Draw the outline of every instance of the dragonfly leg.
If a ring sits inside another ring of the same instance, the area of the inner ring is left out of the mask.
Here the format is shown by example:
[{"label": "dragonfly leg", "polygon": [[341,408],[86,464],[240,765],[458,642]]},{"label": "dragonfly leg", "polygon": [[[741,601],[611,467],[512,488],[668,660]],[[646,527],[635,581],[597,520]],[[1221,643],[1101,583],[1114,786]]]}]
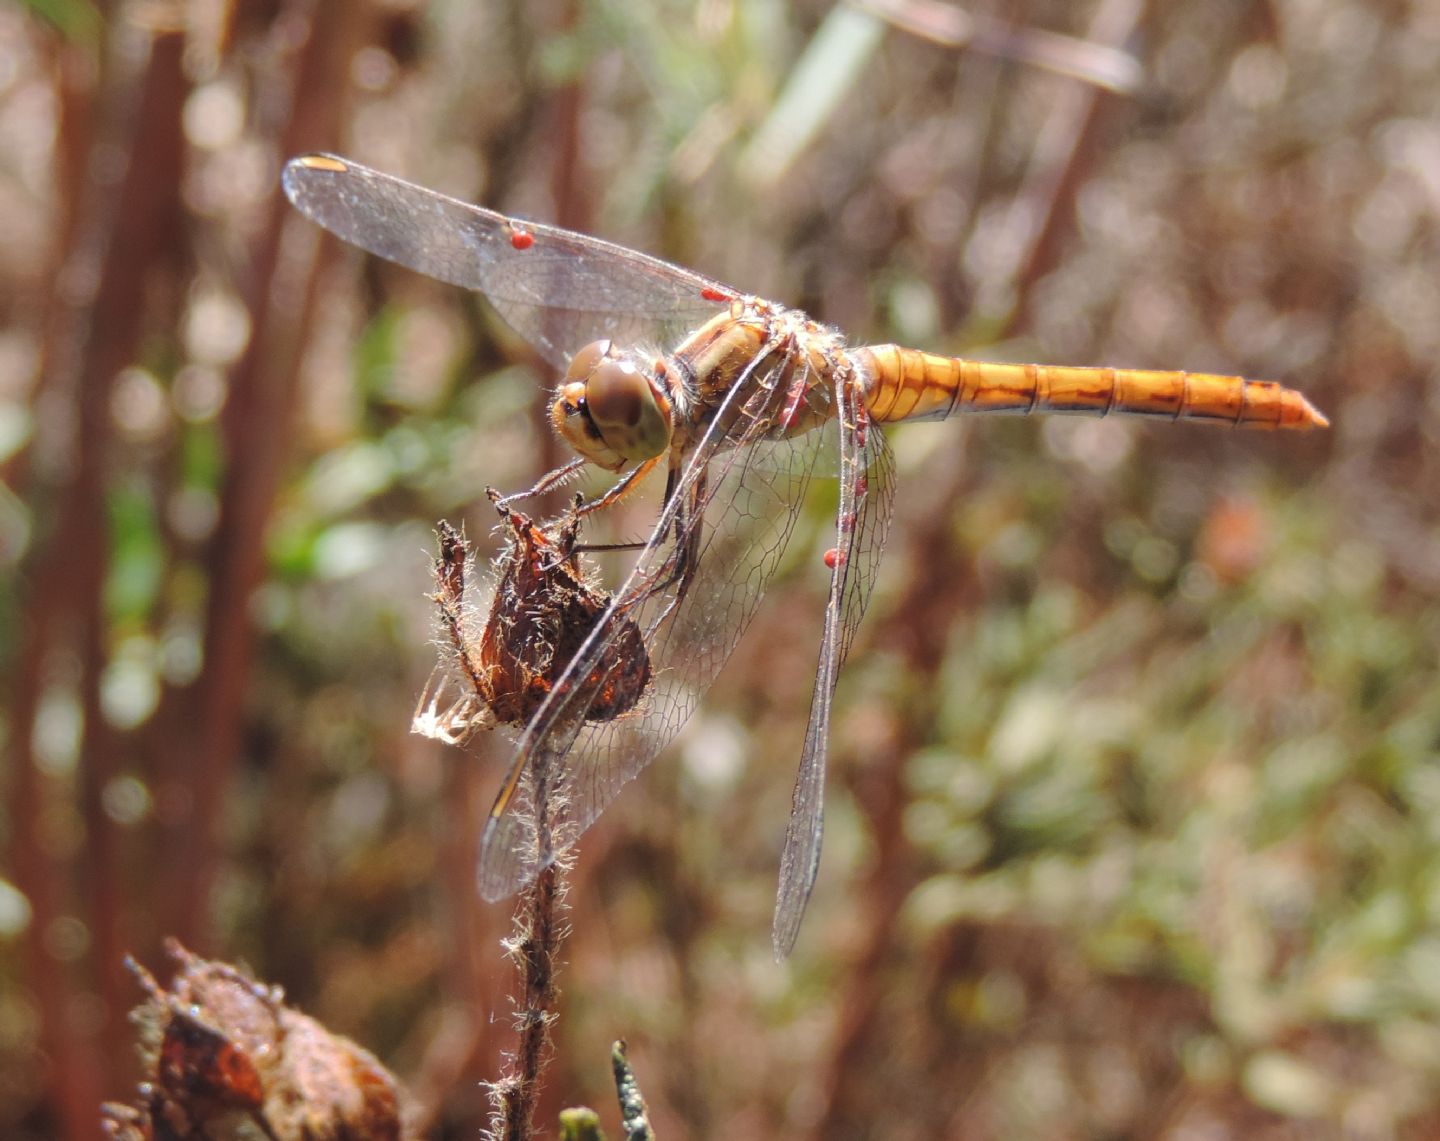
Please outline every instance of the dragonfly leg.
[{"label": "dragonfly leg", "polygon": [[659,461],[660,457],[654,457],[644,461],[627,473],[598,498],[584,504],[577,505],[575,509],[577,518],[611,506],[621,501],[651,472]]},{"label": "dragonfly leg", "polygon": [[504,509],[514,502],[541,495],[571,480],[589,462],[583,457],[578,456],[565,464],[545,474],[531,487],[525,490],[493,499],[498,508]]},{"label": "dragonfly leg", "polygon": [[[703,521],[703,511],[708,483],[708,473],[702,471],[688,491],[686,502],[676,505],[672,527],[675,537],[674,549],[656,571],[653,580],[645,586],[646,593],[656,594],[678,584],[676,596],[666,609],[667,613],[682,602],[694,575],[698,560]],[[670,497],[674,481],[673,473],[671,483],[667,485],[667,503]]]}]

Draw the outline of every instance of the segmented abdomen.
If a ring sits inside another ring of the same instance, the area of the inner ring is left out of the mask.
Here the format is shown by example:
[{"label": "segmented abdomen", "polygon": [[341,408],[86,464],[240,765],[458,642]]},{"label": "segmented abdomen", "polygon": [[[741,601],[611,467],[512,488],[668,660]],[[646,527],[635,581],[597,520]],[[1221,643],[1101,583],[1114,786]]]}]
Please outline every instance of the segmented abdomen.
[{"label": "segmented abdomen", "polygon": [[946,417],[955,413],[1065,413],[1100,416],[1112,413],[1207,421],[1269,429],[1308,429],[1328,426],[1328,421],[1301,393],[1275,382],[1247,380],[1239,377],[1171,371],[1008,364],[946,357],[888,344],[853,350],[857,361],[868,374],[867,410],[879,422]]}]

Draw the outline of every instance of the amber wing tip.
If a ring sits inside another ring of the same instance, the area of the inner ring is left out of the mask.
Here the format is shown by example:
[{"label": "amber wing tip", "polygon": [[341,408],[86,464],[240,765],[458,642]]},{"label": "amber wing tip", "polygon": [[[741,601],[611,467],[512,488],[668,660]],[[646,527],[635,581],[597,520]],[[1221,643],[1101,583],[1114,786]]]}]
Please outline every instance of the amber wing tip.
[{"label": "amber wing tip", "polygon": [[297,157],[291,161],[290,165],[333,173],[345,173],[349,171],[350,167],[348,163],[331,155],[320,153],[314,153]]}]

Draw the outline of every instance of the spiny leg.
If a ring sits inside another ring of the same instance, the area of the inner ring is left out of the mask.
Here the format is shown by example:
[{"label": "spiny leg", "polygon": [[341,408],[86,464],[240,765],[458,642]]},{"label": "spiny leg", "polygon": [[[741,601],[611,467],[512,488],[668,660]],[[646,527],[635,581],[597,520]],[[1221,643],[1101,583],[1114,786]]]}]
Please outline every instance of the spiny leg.
[{"label": "spiny leg", "polygon": [[530,488],[501,497],[490,496],[500,510],[505,510],[512,504],[518,501],[542,495],[566,483],[575,478],[588,461],[583,457],[578,456],[562,465],[544,474]]}]

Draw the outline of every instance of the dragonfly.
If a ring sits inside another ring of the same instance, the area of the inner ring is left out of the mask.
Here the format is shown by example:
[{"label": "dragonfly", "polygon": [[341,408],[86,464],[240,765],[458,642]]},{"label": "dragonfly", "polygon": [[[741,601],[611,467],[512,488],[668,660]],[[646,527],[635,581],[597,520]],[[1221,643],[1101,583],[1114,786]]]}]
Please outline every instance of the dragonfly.
[{"label": "dragonfly", "polygon": [[[576,456],[536,486],[554,486],[588,464],[615,475],[611,487],[579,509],[583,518],[617,503],[653,472],[664,476],[664,496],[650,533],[616,590],[597,593],[604,610],[585,613],[568,665],[546,671],[546,694],[515,718],[516,751],[482,831],[477,879],[482,897],[499,901],[523,887],[575,841],[684,726],[749,624],[781,560],[814,476],[838,477],[833,544],[824,554],[829,580],[811,704],[782,851],[772,937],[777,960],[792,950],[819,869],[829,730],[837,679],[874,586],[895,492],[893,455],[879,424],[973,413],[1131,415],[1269,429],[1323,429],[1328,421],[1301,393],[1274,382],[1191,372],[1014,364],[955,358],[894,345],[851,346],[841,332],[803,313],[646,254],[587,235],[481,208],[329,154],[292,159],[283,172],[284,191],[300,213],[359,248],[444,282],[480,293],[561,377],[550,405],[550,422]],[[597,711],[600,695],[625,689],[643,668],[643,691]],[[638,636],[646,661],[626,664]],[[536,814],[547,822],[537,839]]]}]

